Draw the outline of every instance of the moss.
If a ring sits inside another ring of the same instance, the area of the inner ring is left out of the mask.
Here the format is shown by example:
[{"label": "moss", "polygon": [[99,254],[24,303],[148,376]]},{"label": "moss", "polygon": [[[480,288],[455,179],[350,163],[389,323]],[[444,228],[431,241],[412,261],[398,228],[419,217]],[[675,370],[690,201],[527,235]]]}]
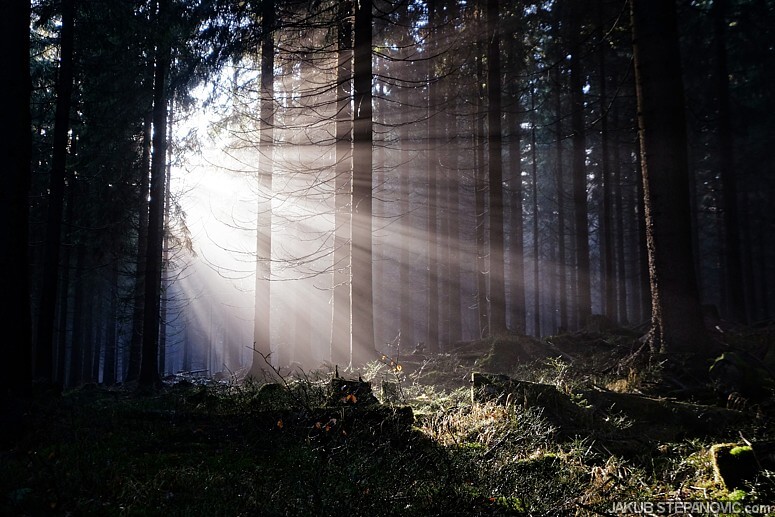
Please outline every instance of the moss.
[{"label": "moss", "polygon": [[742,502],[746,500],[748,496],[748,494],[745,490],[738,489],[730,491],[727,496],[727,501],[738,502]]},{"label": "moss", "polygon": [[[753,458],[753,450],[751,446],[745,445],[747,446],[738,446],[733,448],[729,450],[729,454],[734,457],[741,458],[739,459]],[[742,456],[746,456],[745,458]]]}]

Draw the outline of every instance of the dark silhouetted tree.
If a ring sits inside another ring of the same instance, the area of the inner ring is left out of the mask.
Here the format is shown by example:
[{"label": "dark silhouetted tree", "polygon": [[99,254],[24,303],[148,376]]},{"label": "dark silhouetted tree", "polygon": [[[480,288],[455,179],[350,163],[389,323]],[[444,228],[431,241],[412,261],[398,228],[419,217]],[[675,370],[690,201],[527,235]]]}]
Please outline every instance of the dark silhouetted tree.
[{"label": "dark silhouetted tree", "polygon": [[62,5],[62,20],[60,32],[60,59],[56,90],[56,110],[54,124],[53,151],[49,188],[43,281],[38,319],[35,364],[36,378],[46,382],[53,382],[53,333],[57,299],[57,287],[59,275],[59,265],[67,156],[70,127],[70,111],[73,87],[73,53],[75,13],[74,0],[63,0]]},{"label": "dark silhouetted tree", "polygon": [[704,351],[705,337],[692,249],[689,180],[685,110],[674,0],[632,0],[631,11],[643,187],[652,311],[651,318],[650,343],[653,352],[698,354]]},{"label": "dark silhouetted tree", "polygon": [[32,153],[30,100],[31,94],[30,63],[30,2],[3,2],[0,6],[0,44],[4,51],[6,76],[0,84],[0,94],[3,100],[0,104],[0,118],[4,124],[6,132],[0,142],[0,153],[3,157],[3,171],[0,189],[0,207],[3,223],[0,230],[0,242],[4,248],[0,255],[0,289],[3,294],[0,304],[0,320],[7,335],[5,356],[9,365],[0,382],[0,397],[4,398],[9,391],[27,393],[31,387],[32,357],[29,270],[28,266],[29,218],[29,197]]}]

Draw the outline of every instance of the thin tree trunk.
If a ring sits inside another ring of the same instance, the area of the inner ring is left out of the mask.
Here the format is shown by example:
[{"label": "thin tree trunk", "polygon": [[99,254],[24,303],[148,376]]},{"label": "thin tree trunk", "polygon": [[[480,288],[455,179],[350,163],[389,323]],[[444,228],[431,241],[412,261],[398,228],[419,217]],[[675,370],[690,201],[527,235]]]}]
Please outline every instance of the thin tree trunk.
[{"label": "thin tree trunk", "polygon": [[259,183],[258,187],[259,196],[265,196],[265,200],[259,199],[256,231],[257,235],[254,321],[254,348],[261,357],[254,354],[250,375],[257,378],[266,366],[263,358],[269,358],[271,351],[271,287],[272,261],[272,237],[273,159],[274,129],[274,82],[275,50],[274,45],[275,11],[274,0],[268,0],[262,4],[261,72],[260,131],[259,138],[260,142]]},{"label": "thin tree trunk", "polygon": [[409,103],[409,87],[404,87],[399,90],[400,105],[407,108],[401,109],[401,124],[399,138],[401,151],[400,184],[400,205],[401,215],[400,222],[401,234],[399,282],[400,288],[400,353],[409,352],[409,347],[415,343],[413,308],[412,299],[413,286],[411,282],[411,274],[410,253],[413,247],[413,241],[415,237],[413,219],[410,204],[412,168],[410,166],[410,154],[408,149],[410,144],[409,119],[408,107]]},{"label": "thin tree trunk", "polygon": [[[614,209],[617,231],[615,232],[617,261],[616,266],[616,280],[618,295],[618,304],[616,321],[622,325],[628,323],[627,302],[628,297],[626,271],[625,238],[624,215],[624,202],[622,189],[621,144],[618,139],[615,139],[613,153],[613,189],[612,193],[615,204]],[[620,123],[618,104],[615,104],[613,115],[615,127],[614,134],[618,134]]]},{"label": "thin tree trunk", "polygon": [[[598,47],[599,72],[600,110],[601,124],[600,128],[601,150],[600,170],[602,185],[602,209],[601,220],[602,230],[601,255],[603,264],[602,273],[602,313],[611,321],[617,321],[615,262],[613,191],[610,163],[609,127],[607,85],[606,48],[606,43],[603,39]],[[603,27],[602,3],[598,3],[599,27]]]},{"label": "thin tree trunk", "polygon": [[[436,111],[438,107],[438,87],[433,73],[434,67],[434,62],[430,57],[427,63],[427,84],[428,92],[427,105],[426,144],[427,161],[426,165],[427,179],[427,258],[428,290],[426,306],[427,310],[427,325],[428,331],[426,342],[429,352],[434,353],[439,351],[440,302],[439,293],[440,288],[439,277],[439,237],[438,233],[439,189],[438,180],[439,172],[437,151],[438,125],[438,117]],[[427,4],[428,14],[428,25],[433,32],[436,21],[436,10],[434,1],[430,0]],[[435,36],[432,32],[429,37],[431,45]],[[433,49],[428,49],[429,54],[433,55]]]},{"label": "thin tree trunk", "polygon": [[76,255],[76,262],[74,284],[74,295],[72,323],[73,330],[72,334],[70,352],[70,362],[69,373],[66,378],[66,386],[71,387],[76,386],[81,382],[83,366],[84,336],[84,310],[86,294],[86,267],[85,262],[86,258],[85,247],[82,245],[78,245]]},{"label": "thin tree trunk", "polygon": [[[484,118],[482,114],[484,92],[480,91],[477,98],[478,104],[474,114],[475,138],[475,197],[476,231],[477,292],[476,297],[477,303],[480,337],[486,337],[490,335],[489,313],[490,308],[487,290],[488,264],[486,245],[486,192],[487,186],[484,153]],[[476,53],[480,56],[477,60],[477,84],[481,85],[484,81],[483,61],[480,51]]]},{"label": "thin tree trunk", "polygon": [[733,321],[745,323],[749,320],[745,294],[740,231],[740,222],[737,180],[735,176],[734,135],[732,126],[729,85],[729,73],[727,63],[726,36],[727,24],[726,18],[727,0],[713,0],[712,11],[714,25],[715,47],[716,85],[718,113],[718,145],[720,174],[722,182],[724,242],[726,268],[725,281],[728,301],[729,315]]},{"label": "thin tree trunk", "polygon": [[504,208],[502,152],[500,55],[499,0],[487,0],[487,21],[488,41],[487,54],[488,140],[489,217],[490,257],[490,334],[497,335],[505,333],[507,329],[506,320],[505,282],[504,267]]},{"label": "thin tree trunk", "polygon": [[[59,288],[58,322],[57,345],[56,353],[57,359],[57,367],[56,381],[59,386],[65,386],[67,371],[66,367],[67,361],[67,346],[70,336],[68,330],[71,323],[69,316],[69,303],[71,292],[71,266],[73,249],[72,242],[72,236],[74,224],[75,192],[76,177],[73,170],[69,175],[69,185],[64,213],[65,243],[62,250],[63,254],[61,267],[62,271]],[[73,149],[77,141],[77,139],[73,139]]]},{"label": "thin tree trunk", "polygon": [[[160,327],[159,350],[159,368],[162,376],[166,374],[167,352],[167,337],[168,305],[170,281],[169,272],[170,221],[171,199],[171,179],[172,145],[167,145],[166,151],[163,230],[162,256],[161,298],[160,303]],[[168,103],[167,134],[172,136],[174,115],[174,102],[171,98]]]},{"label": "thin tree trunk", "polygon": [[352,174],[352,112],[351,108],[352,82],[352,30],[351,19],[353,7],[351,0],[343,0],[339,5],[338,38],[337,95],[337,114],[335,123],[336,151],[335,180],[335,228],[333,262],[333,297],[331,346],[330,350],[331,362],[335,365],[347,366],[350,362],[351,353],[352,313],[350,276],[351,272],[351,230]]},{"label": "thin tree trunk", "polygon": [[555,69],[555,82],[554,95],[556,119],[556,159],[555,180],[557,203],[557,217],[558,251],[556,273],[559,285],[559,321],[560,331],[567,331],[569,327],[568,300],[568,283],[566,249],[566,218],[565,211],[566,194],[564,186],[563,146],[562,101],[561,95],[562,77],[559,69]]},{"label": "thin tree trunk", "polygon": [[111,267],[109,290],[109,305],[107,311],[105,353],[102,382],[105,386],[110,386],[116,383],[117,332],[118,310],[119,284],[119,266],[116,260]]},{"label": "thin tree trunk", "polygon": [[570,32],[572,44],[570,62],[570,82],[573,159],[572,163],[575,245],[577,272],[575,291],[577,326],[584,326],[591,315],[591,300],[589,234],[587,197],[586,154],[585,126],[581,53],[580,28],[579,18],[582,14],[574,2],[570,20]]},{"label": "thin tree trunk", "polygon": [[354,103],[353,124],[353,219],[352,242],[353,342],[352,365],[359,366],[373,359],[376,355],[374,338],[372,244],[373,235],[372,226],[372,90],[372,0],[361,0],[355,4],[354,27]]},{"label": "thin tree trunk", "polygon": [[92,288],[92,301],[89,307],[89,326],[93,344],[90,367],[89,382],[95,383],[99,382],[100,362],[105,341],[105,326],[102,321],[104,314],[104,299],[103,292],[104,286],[101,278],[95,278],[91,280]]},{"label": "thin tree trunk", "polygon": [[[516,113],[520,110],[519,93],[513,81],[507,85],[507,96],[511,104],[507,110],[506,124],[511,134],[508,142],[509,170],[509,187],[508,191],[509,203],[509,276],[508,281],[510,326],[515,332],[526,333],[526,310],[524,220],[523,210],[525,194],[522,177],[522,132],[520,120]],[[515,40],[511,37],[508,52],[512,65],[508,73],[513,77],[517,77],[521,73],[517,46]]]},{"label": "thin tree trunk", "polygon": [[134,280],[134,297],[132,327],[132,331],[129,349],[129,357],[127,370],[125,376],[125,381],[135,381],[139,375],[142,349],[146,264],[148,236],[148,199],[150,187],[149,177],[151,157],[153,113],[149,111],[145,116],[143,130],[143,149],[140,163],[139,180],[139,199],[140,203],[138,221],[137,248],[136,266]]},{"label": "thin tree trunk", "polygon": [[533,332],[535,337],[540,338],[541,334],[540,287],[539,289],[540,275],[540,248],[539,233],[538,172],[537,173],[538,166],[536,128],[536,118],[535,89],[531,86],[531,170],[532,192],[532,208],[533,218],[532,223],[533,271]]},{"label": "thin tree trunk", "polygon": [[[458,156],[457,152],[451,152],[449,164],[450,176],[448,180],[448,217],[449,221],[448,246],[450,250],[449,257],[449,280],[450,284],[449,305],[449,337],[450,343],[458,342],[463,338],[462,333],[461,264],[461,247],[459,197],[460,184],[457,177],[458,173]],[[458,128],[456,111],[453,104],[452,112],[449,116],[449,128],[448,132],[450,148],[454,149],[458,136]],[[450,97],[453,93],[450,89]]]},{"label": "thin tree trunk", "polygon": [[637,231],[638,269],[638,293],[637,300],[639,308],[637,312],[640,321],[646,321],[651,317],[652,309],[651,303],[652,303],[650,282],[649,275],[649,256],[647,236],[647,229],[644,188],[644,175],[641,158],[642,154],[640,139],[637,142],[636,180],[636,188],[637,204],[637,212],[636,221],[638,232]]}]

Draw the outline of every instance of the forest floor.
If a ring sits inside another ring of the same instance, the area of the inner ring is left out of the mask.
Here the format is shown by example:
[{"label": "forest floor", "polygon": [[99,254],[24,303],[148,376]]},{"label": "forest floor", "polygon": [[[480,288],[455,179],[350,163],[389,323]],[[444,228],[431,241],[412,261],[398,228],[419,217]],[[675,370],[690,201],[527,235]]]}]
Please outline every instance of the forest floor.
[{"label": "forest floor", "polygon": [[[141,394],[130,386],[107,388],[91,385],[61,394],[36,393],[20,421],[4,421],[0,454],[0,515],[365,515],[571,515],[690,514],[744,513],[766,515],[763,505],[775,503],[774,440],[770,361],[775,345],[775,331],[768,329],[728,331],[724,337],[726,354],[707,381],[692,383],[642,359],[636,332],[604,326],[536,341],[520,335],[455,345],[445,354],[382,359],[359,373],[372,389],[356,380],[337,379],[328,371],[276,378],[271,382],[215,382],[176,376],[158,392]],[[492,374],[478,376],[472,385],[472,371]]]}]

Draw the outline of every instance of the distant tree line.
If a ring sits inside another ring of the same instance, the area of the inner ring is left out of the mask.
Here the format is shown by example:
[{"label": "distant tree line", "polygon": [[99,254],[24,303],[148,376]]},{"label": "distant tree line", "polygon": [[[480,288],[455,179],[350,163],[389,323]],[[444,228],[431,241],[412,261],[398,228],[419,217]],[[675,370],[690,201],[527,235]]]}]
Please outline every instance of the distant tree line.
[{"label": "distant tree line", "polygon": [[[701,352],[703,309],[737,325],[771,321],[775,289],[775,248],[770,244],[775,218],[768,205],[775,192],[775,166],[767,157],[772,135],[775,3],[757,0],[607,1],[506,2],[502,0],[234,1],[145,0],[136,2],[39,0],[2,6],[2,36],[10,78],[3,86],[3,114],[11,138],[4,139],[3,228],[3,314],[16,370],[8,385],[27,385],[32,378],[61,386],[134,380],[151,387],[168,371],[191,366],[197,323],[177,285],[194,251],[177,195],[169,181],[171,164],[189,151],[169,128],[197,107],[192,88],[209,82],[226,106],[219,126],[256,188],[255,310],[252,336],[227,331],[234,322],[221,321],[222,338],[246,340],[277,365],[358,364],[373,359],[386,342],[400,343],[404,354],[423,341],[428,352],[444,352],[457,342],[512,332],[541,336],[584,327],[596,313],[622,326],[648,323],[653,351]],[[185,349],[178,360],[167,357],[170,320],[189,328],[175,337]],[[203,368],[219,371],[210,352]],[[239,355],[219,362],[241,367]],[[294,210],[274,209],[278,198]],[[266,365],[256,357],[253,374]]]}]

